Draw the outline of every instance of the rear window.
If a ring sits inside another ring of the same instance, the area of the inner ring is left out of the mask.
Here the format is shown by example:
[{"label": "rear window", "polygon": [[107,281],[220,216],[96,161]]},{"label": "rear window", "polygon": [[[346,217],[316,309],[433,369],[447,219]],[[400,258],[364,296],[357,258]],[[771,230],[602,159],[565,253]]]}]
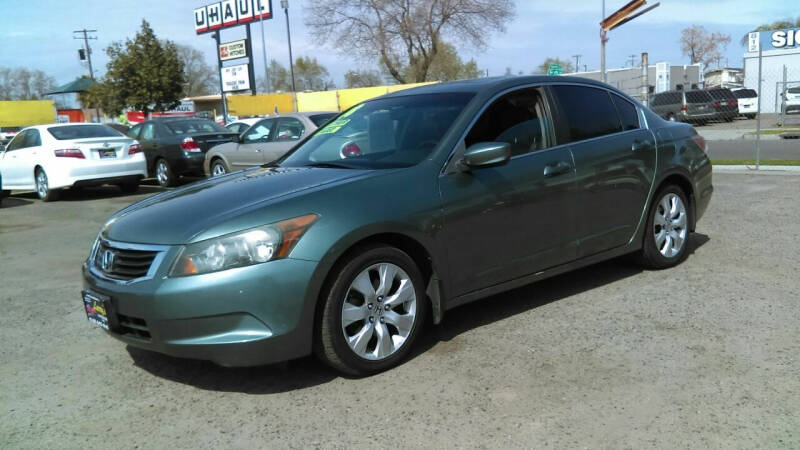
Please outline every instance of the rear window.
[{"label": "rear window", "polygon": [[104,125],[90,125],[85,125],[56,126],[47,128],[48,132],[57,140],[67,140],[89,138],[114,137],[120,137],[125,135],[111,128]]},{"label": "rear window", "polygon": [[755,90],[751,89],[743,89],[739,90],[733,91],[734,95],[738,98],[756,98],[757,94]]},{"label": "rear window", "polygon": [[316,125],[314,126],[320,127],[328,122],[333,118],[337,116],[337,113],[327,113],[325,114],[317,114],[309,116],[309,119]]},{"label": "rear window", "polygon": [[686,94],[687,103],[708,103],[714,101],[710,94],[706,91],[687,91]]},{"label": "rear window", "polygon": [[729,89],[713,89],[708,91],[714,100],[731,100],[737,98],[733,94]]},{"label": "rear window", "polygon": [[556,85],[553,90],[560,104],[562,112],[566,118],[571,139],[574,142],[615,133],[622,131],[622,126],[614,105],[608,92],[604,90],[590,87],[578,86]]},{"label": "rear window", "polygon": [[676,92],[663,92],[656,95],[651,102],[651,106],[656,106],[672,104],[681,104],[681,98],[680,93]]},{"label": "rear window", "polygon": [[186,120],[182,120],[166,121],[162,122],[168,131],[175,135],[181,135],[202,132],[208,132],[213,133],[218,132],[229,133],[229,130],[214,122],[209,120],[199,119],[190,119]]}]

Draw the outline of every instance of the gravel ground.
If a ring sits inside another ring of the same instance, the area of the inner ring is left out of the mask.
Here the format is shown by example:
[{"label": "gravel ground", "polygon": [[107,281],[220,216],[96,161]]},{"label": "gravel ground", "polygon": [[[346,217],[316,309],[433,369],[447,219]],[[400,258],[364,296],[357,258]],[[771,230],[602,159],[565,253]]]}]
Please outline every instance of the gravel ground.
[{"label": "gravel ground", "polygon": [[800,240],[799,175],[726,173],[715,175],[716,196],[692,239],[693,253],[679,268],[658,272],[642,271],[623,260],[614,260],[449,311],[442,325],[426,329],[413,357],[399,368],[365,379],[344,378],[309,357],[282,365],[230,370],[205,362],[182,360],[125,347],[88,324],[81,306],[79,268],[102,221],[115,210],[158,189],[146,186],[141,196],[120,196],[113,187],[68,194],[66,200],[45,205],[26,193],[6,199],[0,213],[0,433],[0,448],[86,448],[487,447],[577,447],[598,448],[683,447],[800,448]]}]

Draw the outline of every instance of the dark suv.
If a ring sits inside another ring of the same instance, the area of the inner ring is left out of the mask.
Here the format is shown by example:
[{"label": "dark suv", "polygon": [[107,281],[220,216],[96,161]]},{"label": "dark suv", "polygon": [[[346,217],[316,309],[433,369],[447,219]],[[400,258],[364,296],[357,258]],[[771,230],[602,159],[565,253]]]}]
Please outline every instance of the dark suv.
[{"label": "dark suv", "polygon": [[717,115],[717,119],[729,122],[734,120],[739,114],[738,99],[730,89],[726,88],[714,88],[707,90],[713,99],[713,105]]},{"label": "dark suv", "polygon": [[139,141],[144,151],[147,161],[148,173],[155,177],[161,186],[173,186],[180,175],[204,176],[203,164],[205,159],[205,153],[213,146],[224,143],[238,141],[238,134],[227,129],[210,120],[194,118],[162,118],[145,121],[129,129],[128,136]]},{"label": "dark suv", "polygon": [[674,121],[688,122],[702,124],[717,117],[717,113],[714,107],[714,100],[711,96],[708,91],[698,90],[690,91],[669,91],[656,94],[652,99],[650,103],[650,109],[657,114],[667,120]]}]

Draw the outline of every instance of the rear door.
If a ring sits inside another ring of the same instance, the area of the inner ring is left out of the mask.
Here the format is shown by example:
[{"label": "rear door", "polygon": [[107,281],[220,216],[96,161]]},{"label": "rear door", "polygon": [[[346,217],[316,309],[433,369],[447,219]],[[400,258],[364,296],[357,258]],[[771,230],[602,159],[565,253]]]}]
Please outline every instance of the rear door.
[{"label": "rear door", "polygon": [[568,138],[575,162],[578,197],[576,205],[576,220],[579,239],[580,257],[584,257],[627,244],[632,239],[642,216],[655,173],[655,140],[651,132],[642,127],[638,107],[628,100],[610,91],[597,87],[573,85],[556,85],[551,88],[558,105],[561,128],[561,136]]},{"label": "rear door", "polygon": [[235,152],[226,152],[226,155],[229,159],[232,171],[239,170],[266,163],[263,153],[268,147],[271,141],[275,131],[277,119],[271,118],[262,120],[250,128],[246,133],[242,135],[242,139]]},{"label": "rear door", "polygon": [[537,272],[575,259],[577,246],[574,225],[576,194],[572,155],[568,147],[556,145],[547,101],[543,88],[531,87],[515,90],[500,97],[490,104],[474,123],[453,159],[458,160],[466,149],[479,142],[506,142],[511,144],[511,159],[505,165],[463,172],[449,165],[439,182],[443,208],[444,222],[441,238],[446,244],[453,295],[460,295]]}]

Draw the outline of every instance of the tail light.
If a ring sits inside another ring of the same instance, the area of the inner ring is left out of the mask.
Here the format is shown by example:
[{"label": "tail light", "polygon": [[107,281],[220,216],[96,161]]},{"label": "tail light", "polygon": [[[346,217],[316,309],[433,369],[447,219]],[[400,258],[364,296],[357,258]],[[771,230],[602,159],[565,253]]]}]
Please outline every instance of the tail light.
[{"label": "tail light", "polygon": [[716,100],[713,104],[715,108],[719,107],[721,106],[721,102],[717,101]]},{"label": "tail light", "polygon": [[728,105],[731,106],[738,106],[738,100],[730,100],[729,102],[728,100]]},{"label": "tail light", "polygon": [[700,148],[705,152],[707,153],[708,151],[707,143],[704,137],[703,137],[699,135],[696,135],[692,137],[692,139],[698,146]]},{"label": "tail light", "polygon": [[348,158],[360,156],[362,155],[362,152],[358,145],[352,142],[349,142],[343,146],[340,152],[340,156],[343,158]]},{"label": "tail light", "polygon": [[85,157],[81,150],[72,148],[74,149],[60,149],[54,150],[55,157],[67,157],[72,158],[85,159]]},{"label": "tail light", "polygon": [[139,153],[143,151],[139,143],[135,143],[130,145],[128,149],[128,153],[129,155],[133,155]]},{"label": "tail light", "polygon": [[192,137],[187,137],[181,142],[180,146],[184,151],[195,152],[200,152],[201,150],[197,143],[196,143]]},{"label": "tail light", "polygon": [[685,104],[684,103],[681,107],[682,112],[683,111],[687,111],[688,109],[687,105]]}]

